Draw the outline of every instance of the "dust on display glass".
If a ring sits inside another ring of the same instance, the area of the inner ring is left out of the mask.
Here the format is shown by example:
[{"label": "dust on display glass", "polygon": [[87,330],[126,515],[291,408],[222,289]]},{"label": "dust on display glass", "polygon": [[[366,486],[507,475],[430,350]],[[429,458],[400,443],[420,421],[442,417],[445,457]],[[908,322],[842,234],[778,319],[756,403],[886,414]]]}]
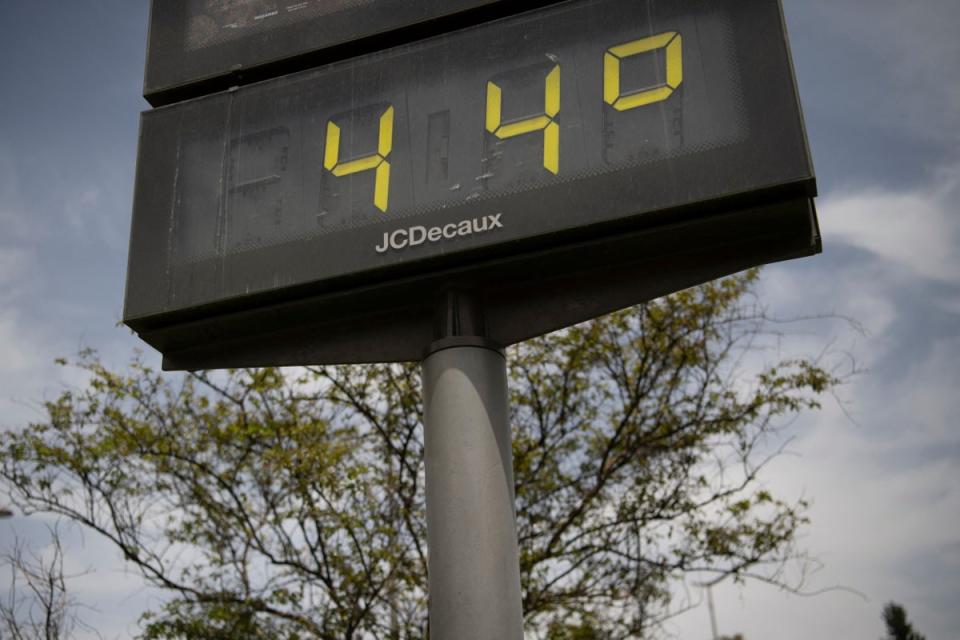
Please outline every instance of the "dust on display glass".
[{"label": "dust on display glass", "polygon": [[370,4],[376,0],[188,0],[188,26],[185,41],[186,50],[192,51],[221,44],[247,36],[253,32],[271,29],[278,29],[292,23],[306,21],[338,12]]}]

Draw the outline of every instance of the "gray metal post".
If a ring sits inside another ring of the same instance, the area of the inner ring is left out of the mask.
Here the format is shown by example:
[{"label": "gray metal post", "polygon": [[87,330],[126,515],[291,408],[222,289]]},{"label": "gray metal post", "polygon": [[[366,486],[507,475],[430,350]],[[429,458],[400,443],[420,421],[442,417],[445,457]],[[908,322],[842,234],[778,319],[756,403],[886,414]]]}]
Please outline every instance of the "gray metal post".
[{"label": "gray metal post", "polygon": [[435,343],[422,364],[424,403],[430,640],[519,640],[523,638],[519,559],[514,502],[511,443],[508,409],[506,362],[502,351],[475,338],[446,339]]}]

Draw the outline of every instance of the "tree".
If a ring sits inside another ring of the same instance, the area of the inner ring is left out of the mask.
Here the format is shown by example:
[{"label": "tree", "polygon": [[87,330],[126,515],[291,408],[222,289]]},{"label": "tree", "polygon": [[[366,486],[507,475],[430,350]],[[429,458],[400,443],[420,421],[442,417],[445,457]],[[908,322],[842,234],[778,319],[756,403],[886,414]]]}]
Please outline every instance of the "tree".
[{"label": "tree", "polygon": [[555,620],[550,624],[547,631],[546,640],[606,640],[606,637],[598,629],[598,624],[595,618],[588,615],[585,619],[577,623],[562,622]]},{"label": "tree", "polygon": [[12,640],[65,640],[72,637],[75,631],[81,629],[93,633],[97,633],[78,616],[80,605],[68,592],[67,582],[71,577],[64,572],[64,550],[58,528],[50,527],[50,542],[44,553],[16,538],[11,547],[0,559],[0,565],[10,571],[10,582],[5,599],[0,602],[0,638],[8,637]]},{"label": "tree", "polygon": [[925,637],[915,631],[909,621],[908,623],[906,611],[904,607],[894,602],[890,602],[884,607],[882,615],[887,631],[887,636],[886,640],[925,640]]},{"label": "tree", "polygon": [[[112,372],[88,352],[76,364],[90,376],[87,388],[67,391],[46,406],[48,419],[4,436],[2,477],[20,509],[55,513],[87,526],[112,541],[147,581],[171,592],[170,602],[143,618],[143,638],[423,638],[427,615],[423,448],[418,365],[410,364],[246,370],[173,376],[158,373],[137,358],[125,373]],[[802,557],[793,544],[807,504],[783,501],[757,485],[757,476],[768,457],[766,439],[785,418],[818,406],[818,398],[839,381],[815,362],[801,359],[770,363],[748,376],[740,365],[770,328],[753,294],[756,271],[679,293],[513,347],[508,352],[518,528],[525,623],[531,638],[631,638],[655,636],[659,622],[674,611],[670,585],[691,571],[785,583],[783,567]]]}]

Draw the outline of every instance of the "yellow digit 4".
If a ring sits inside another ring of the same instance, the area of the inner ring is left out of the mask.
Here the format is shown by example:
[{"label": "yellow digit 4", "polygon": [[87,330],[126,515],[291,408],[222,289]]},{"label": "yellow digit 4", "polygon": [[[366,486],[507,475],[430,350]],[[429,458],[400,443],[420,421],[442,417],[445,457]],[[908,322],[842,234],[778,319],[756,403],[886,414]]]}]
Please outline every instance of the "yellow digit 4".
[{"label": "yellow digit 4", "polygon": [[383,212],[387,211],[388,205],[390,174],[390,163],[386,160],[392,149],[394,112],[393,106],[389,106],[380,117],[378,136],[378,149],[376,153],[345,162],[339,161],[340,137],[340,129],[332,120],[328,121],[324,160],[324,167],[337,177],[344,176],[368,170],[375,170],[374,205]]},{"label": "yellow digit 4", "polygon": [[551,172],[557,175],[559,164],[559,126],[554,120],[560,109],[560,66],[556,64],[546,77],[545,89],[544,114],[510,122],[505,124],[501,122],[502,102],[502,91],[498,85],[491,81],[487,83],[486,129],[501,139],[505,139],[542,130],[544,131],[544,143],[543,166]]},{"label": "yellow digit 4", "polygon": [[[623,111],[651,104],[665,100],[681,85],[683,77],[682,54],[682,39],[679,33],[671,31],[611,47],[604,53],[604,101],[619,111]],[[622,94],[620,89],[621,59],[659,49],[665,49],[666,57],[666,81],[660,86]]]}]

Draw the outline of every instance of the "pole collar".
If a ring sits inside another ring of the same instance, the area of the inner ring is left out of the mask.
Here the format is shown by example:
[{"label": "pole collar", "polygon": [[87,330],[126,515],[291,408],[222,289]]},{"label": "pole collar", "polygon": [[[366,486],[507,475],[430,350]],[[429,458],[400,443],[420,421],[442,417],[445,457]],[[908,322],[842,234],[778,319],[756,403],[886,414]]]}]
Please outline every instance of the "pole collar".
[{"label": "pole collar", "polygon": [[488,338],[480,336],[452,336],[436,340],[428,345],[424,350],[422,359],[425,360],[432,355],[440,351],[453,348],[468,347],[489,349],[505,357],[504,347],[498,343]]}]

